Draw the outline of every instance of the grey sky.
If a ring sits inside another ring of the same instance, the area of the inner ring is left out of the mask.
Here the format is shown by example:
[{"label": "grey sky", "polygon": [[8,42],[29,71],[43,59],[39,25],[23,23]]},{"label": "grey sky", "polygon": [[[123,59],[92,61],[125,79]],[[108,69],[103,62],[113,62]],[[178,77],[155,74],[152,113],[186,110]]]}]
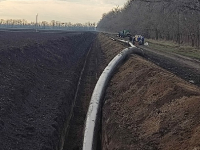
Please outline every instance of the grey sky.
[{"label": "grey sky", "polygon": [[113,8],[119,5],[119,6],[123,6],[123,4],[127,1],[125,0],[6,0],[2,1],[0,0],[0,19],[25,19],[29,21],[35,21],[35,16],[38,12],[39,16],[39,21],[43,20],[48,21],[55,20],[63,22],[81,23],[90,22],[98,22],[100,19],[103,13],[105,13],[109,11]]}]

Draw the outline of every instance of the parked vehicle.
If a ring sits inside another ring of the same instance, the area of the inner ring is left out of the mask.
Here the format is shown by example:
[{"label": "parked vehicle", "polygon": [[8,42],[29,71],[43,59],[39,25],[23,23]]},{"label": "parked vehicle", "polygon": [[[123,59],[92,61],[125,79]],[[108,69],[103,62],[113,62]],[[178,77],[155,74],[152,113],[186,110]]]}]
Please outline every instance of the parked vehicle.
[{"label": "parked vehicle", "polygon": [[118,36],[123,38],[126,37],[130,37],[131,35],[130,31],[128,30],[123,30],[119,32],[118,35]]}]

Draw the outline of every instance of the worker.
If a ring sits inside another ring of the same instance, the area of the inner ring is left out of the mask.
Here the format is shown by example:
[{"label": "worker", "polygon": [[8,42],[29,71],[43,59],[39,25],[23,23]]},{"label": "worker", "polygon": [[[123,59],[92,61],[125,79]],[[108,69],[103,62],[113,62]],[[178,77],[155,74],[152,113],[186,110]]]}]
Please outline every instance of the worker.
[{"label": "worker", "polygon": [[142,35],[142,45],[144,45],[144,37]]},{"label": "worker", "polygon": [[131,43],[133,39],[131,35],[129,36],[129,40]]},{"label": "worker", "polygon": [[139,34],[137,41],[140,43],[141,37]]},{"label": "worker", "polygon": [[132,42],[134,45],[135,43],[135,37],[134,35]]},{"label": "worker", "polygon": [[135,46],[138,46],[139,44],[139,39],[140,41],[139,35],[135,35]]}]

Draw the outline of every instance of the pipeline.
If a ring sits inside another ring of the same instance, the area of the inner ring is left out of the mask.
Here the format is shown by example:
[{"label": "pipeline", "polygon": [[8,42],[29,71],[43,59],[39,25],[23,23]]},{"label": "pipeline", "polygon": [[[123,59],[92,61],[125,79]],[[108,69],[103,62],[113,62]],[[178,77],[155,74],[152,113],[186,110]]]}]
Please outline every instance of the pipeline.
[{"label": "pipeline", "polygon": [[[97,140],[97,132],[99,128],[99,121],[100,115],[101,101],[103,97],[108,83],[111,77],[111,76],[119,64],[128,56],[132,53],[134,53],[134,50],[139,50],[133,45],[131,45],[129,41],[128,44],[132,47],[127,48],[122,51],[116,56],[115,56],[104,70],[99,79],[94,89],[89,106],[86,119],[84,131],[83,148],[82,150],[96,150]],[[121,42],[123,42],[127,43],[127,42],[128,41],[121,40]]]}]

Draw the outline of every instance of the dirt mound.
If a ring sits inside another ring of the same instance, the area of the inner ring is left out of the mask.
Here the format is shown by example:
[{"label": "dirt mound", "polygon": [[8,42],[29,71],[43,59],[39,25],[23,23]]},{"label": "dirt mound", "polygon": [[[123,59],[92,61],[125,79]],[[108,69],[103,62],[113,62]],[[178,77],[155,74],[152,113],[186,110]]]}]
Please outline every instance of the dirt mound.
[{"label": "dirt mound", "polygon": [[132,56],[117,72],[112,79],[106,93],[105,102],[103,107],[102,146],[104,150],[121,149],[132,150],[137,149],[146,150],[155,149],[170,150],[168,149],[178,150],[183,149],[192,150],[200,148],[200,120],[199,116],[200,110],[200,89],[197,87],[181,79],[161,68],[137,56]]},{"label": "dirt mound", "polygon": [[6,32],[1,34],[6,37],[0,36],[1,42],[5,44],[0,46],[0,96],[0,149],[3,150],[52,150],[57,149],[60,141],[60,137],[64,127],[64,124],[69,116],[71,106],[74,96],[80,72],[82,68],[85,56],[96,34],[87,34],[89,33],[73,35],[64,34],[30,33],[12,33]]}]

